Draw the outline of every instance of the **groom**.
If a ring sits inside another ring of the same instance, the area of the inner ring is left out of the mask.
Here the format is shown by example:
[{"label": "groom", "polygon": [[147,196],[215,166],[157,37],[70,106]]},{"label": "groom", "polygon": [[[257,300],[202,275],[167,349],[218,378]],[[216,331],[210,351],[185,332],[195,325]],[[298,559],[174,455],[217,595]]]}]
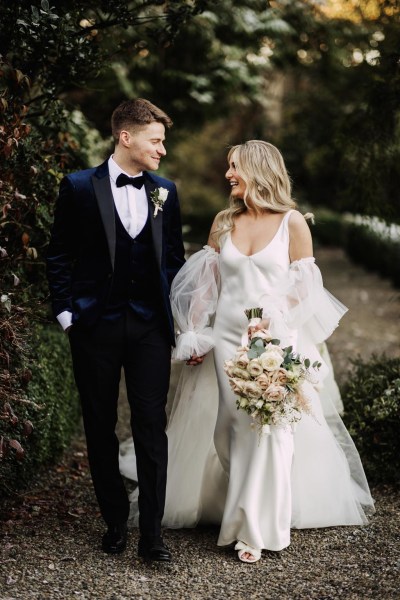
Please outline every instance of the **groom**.
[{"label": "groom", "polygon": [[115,146],[113,155],[100,166],[68,175],[61,182],[47,259],[47,270],[54,314],[69,336],[75,377],[80,396],[92,478],[101,513],[108,527],[102,539],[102,549],[109,554],[122,553],[126,545],[129,502],[118,465],[119,445],[115,432],[120,374],[123,366],[131,415],[131,424],[136,454],[139,489],[140,533],[138,554],[146,560],[171,561],[171,555],[161,536],[161,522],[164,510],[167,466],[167,447],[165,406],[170,374],[170,353],[174,340],[173,321],[169,299],[170,284],[184,261],[179,204],[175,185],[171,181],[147,172],[158,169],[161,158],[165,156],[165,129],[172,125],[170,118],[160,109],[143,98],[122,102],[113,113],[111,123]]}]

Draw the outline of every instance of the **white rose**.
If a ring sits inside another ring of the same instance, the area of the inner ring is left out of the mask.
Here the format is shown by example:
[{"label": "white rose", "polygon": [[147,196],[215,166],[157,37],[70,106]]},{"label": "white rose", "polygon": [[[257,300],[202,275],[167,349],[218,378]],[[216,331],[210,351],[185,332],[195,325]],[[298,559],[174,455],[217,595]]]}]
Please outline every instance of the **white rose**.
[{"label": "white rose", "polygon": [[274,344],[268,343],[265,349],[265,352],[276,352],[280,354],[283,358],[284,353],[283,349],[279,346]]},{"label": "white rose", "polygon": [[159,199],[163,202],[165,202],[168,196],[169,191],[165,188],[161,187],[158,190],[158,195]]},{"label": "white rose", "polygon": [[264,400],[260,400],[256,402],[255,406],[259,409],[261,409],[262,408],[264,404]]},{"label": "white rose", "polygon": [[282,355],[274,350],[269,350],[265,352],[260,356],[260,361],[262,366],[264,370],[269,371],[273,371],[278,370],[282,362]]},{"label": "white rose", "polygon": [[256,358],[257,359],[252,359],[247,366],[247,369],[251,376],[256,377],[257,377],[263,373],[263,369],[261,365],[259,360]]}]

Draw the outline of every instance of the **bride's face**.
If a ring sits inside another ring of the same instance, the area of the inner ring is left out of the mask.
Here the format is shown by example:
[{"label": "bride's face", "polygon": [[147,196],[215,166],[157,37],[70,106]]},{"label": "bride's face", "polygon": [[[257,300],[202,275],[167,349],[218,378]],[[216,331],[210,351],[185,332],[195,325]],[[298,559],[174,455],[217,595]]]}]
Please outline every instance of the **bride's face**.
[{"label": "bride's face", "polygon": [[246,184],[237,172],[236,169],[235,164],[233,160],[229,161],[229,167],[225,175],[226,179],[229,181],[231,188],[231,196],[236,198],[243,199],[246,189]]}]

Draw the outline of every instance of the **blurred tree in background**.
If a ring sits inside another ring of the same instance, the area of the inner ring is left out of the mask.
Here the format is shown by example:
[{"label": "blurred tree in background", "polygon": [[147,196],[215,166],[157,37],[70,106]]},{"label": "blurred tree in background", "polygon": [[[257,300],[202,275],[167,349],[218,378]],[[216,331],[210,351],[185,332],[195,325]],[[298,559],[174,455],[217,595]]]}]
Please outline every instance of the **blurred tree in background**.
[{"label": "blurred tree in background", "polygon": [[400,78],[399,9],[397,0],[349,0],[320,2],[309,0],[103,0],[24,0],[0,4],[0,178],[1,200],[0,239],[0,362],[5,374],[0,383],[0,439],[23,439],[6,402],[25,398],[31,352],[29,341],[30,329],[46,297],[44,257],[59,180],[65,172],[100,163],[110,151],[109,118],[115,106],[128,97],[143,96],[162,107],[176,123],[167,140],[168,155],[162,166],[164,174],[178,180],[185,221],[210,223],[213,215],[224,206],[229,192],[224,180],[227,146],[253,138],[266,138],[281,147],[295,185],[295,194],[301,201],[395,219],[399,219],[400,160]]},{"label": "blurred tree in background", "polygon": [[338,209],[385,217],[390,220],[400,219],[400,18],[400,7],[395,0],[359,1],[345,0],[341,2],[332,2],[330,9],[322,7],[317,11],[309,5],[304,11],[296,11],[294,2],[285,16],[297,32],[283,50],[282,58],[286,64],[290,64],[290,73],[286,72],[281,131],[277,138],[286,156],[292,174],[307,201]]}]

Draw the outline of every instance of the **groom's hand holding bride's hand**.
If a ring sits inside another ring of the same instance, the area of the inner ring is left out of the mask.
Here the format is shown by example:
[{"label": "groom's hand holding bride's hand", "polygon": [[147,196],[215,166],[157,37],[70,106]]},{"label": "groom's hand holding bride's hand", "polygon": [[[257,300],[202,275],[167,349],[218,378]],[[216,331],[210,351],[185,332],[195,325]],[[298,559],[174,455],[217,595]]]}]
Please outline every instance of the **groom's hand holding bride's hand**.
[{"label": "groom's hand holding bride's hand", "polygon": [[204,361],[205,355],[201,356],[193,355],[186,361],[186,365],[192,366],[196,366],[200,364]]}]

